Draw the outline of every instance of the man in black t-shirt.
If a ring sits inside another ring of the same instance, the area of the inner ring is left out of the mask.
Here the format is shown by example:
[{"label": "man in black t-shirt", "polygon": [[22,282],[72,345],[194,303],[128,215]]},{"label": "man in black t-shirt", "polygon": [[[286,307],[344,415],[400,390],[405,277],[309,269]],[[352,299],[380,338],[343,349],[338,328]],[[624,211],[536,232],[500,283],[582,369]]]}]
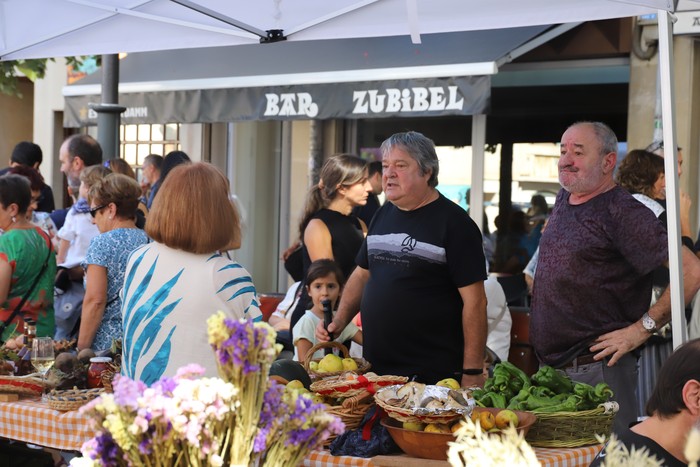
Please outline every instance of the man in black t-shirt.
[{"label": "man in black t-shirt", "polygon": [[[678,348],[665,362],[658,376],[656,385],[646,407],[648,418],[629,429],[619,434],[619,441],[630,450],[645,448],[660,461],[662,466],[677,467],[687,466],[691,459],[686,458],[687,452],[700,450],[699,442],[700,433],[695,433],[693,438],[689,436],[691,430],[700,430],[700,355],[700,339],[695,339]],[[596,458],[591,465],[596,467],[605,461],[606,453],[604,449]],[[686,444],[693,445],[695,449],[686,450]]]},{"label": "man in black t-shirt", "polygon": [[[339,333],[361,308],[363,331],[363,354],[378,374],[416,376],[418,381],[431,384],[448,377],[456,378],[465,387],[483,385],[483,369],[487,329],[486,298],[483,284],[486,274],[481,235],[476,225],[463,209],[437,192],[438,161],[433,142],[420,133],[408,132],[393,135],[382,144],[383,187],[387,201],[376,213],[366,238],[357,257],[357,264],[344,289],[336,316],[328,329],[331,333]],[[322,323],[315,333],[319,340],[329,340]]]}]

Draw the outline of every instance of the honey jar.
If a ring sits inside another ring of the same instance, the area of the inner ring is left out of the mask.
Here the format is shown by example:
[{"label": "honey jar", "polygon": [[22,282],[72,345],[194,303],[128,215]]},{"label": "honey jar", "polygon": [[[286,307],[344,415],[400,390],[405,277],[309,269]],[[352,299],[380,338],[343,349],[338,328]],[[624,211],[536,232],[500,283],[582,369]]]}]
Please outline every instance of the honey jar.
[{"label": "honey jar", "polygon": [[109,357],[94,357],[90,359],[90,363],[87,374],[87,384],[89,388],[102,388],[103,386],[102,377],[101,379],[102,372],[109,369],[109,365],[113,360]]}]

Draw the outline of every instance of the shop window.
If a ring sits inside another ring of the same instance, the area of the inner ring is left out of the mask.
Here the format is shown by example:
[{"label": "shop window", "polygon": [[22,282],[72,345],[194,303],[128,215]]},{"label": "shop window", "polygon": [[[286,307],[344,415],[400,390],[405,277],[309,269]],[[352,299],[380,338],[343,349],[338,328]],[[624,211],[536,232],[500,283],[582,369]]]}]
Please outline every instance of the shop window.
[{"label": "shop window", "polygon": [[173,123],[168,124],[136,124],[122,125],[120,129],[121,139],[121,156],[139,173],[145,157],[150,154],[158,154],[164,156],[171,151],[180,149],[179,134],[181,124]]},{"label": "shop window", "polygon": [[[132,124],[120,125],[119,135],[120,139],[120,156],[133,167],[139,179],[142,165],[146,156],[150,154],[157,154],[163,156],[172,151],[181,149],[180,140],[180,124],[176,123],[166,124]],[[96,139],[98,131],[96,125],[87,128],[87,133]]]}]

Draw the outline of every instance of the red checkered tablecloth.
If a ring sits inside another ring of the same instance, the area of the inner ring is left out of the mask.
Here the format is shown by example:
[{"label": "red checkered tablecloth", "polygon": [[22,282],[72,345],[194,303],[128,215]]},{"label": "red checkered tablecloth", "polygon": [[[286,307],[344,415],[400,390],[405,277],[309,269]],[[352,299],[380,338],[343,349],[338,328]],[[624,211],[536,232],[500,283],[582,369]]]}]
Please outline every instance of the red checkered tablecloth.
[{"label": "red checkered tablecloth", "polygon": [[28,398],[24,397],[18,401],[12,402],[0,402],[0,437],[16,440],[57,449],[71,451],[78,451],[84,442],[94,435],[89,427],[88,419],[77,411],[60,412],[50,408],[38,398]]}]

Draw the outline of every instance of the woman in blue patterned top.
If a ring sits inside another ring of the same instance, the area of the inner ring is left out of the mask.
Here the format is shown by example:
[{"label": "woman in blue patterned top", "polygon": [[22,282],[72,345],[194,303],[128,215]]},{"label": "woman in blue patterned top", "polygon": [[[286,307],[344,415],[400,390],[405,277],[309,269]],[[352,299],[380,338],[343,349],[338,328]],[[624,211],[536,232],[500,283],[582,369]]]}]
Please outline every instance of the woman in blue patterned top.
[{"label": "woman in blue patterned top", "polygon": [[262,319],[258,299],[249,273],[239,264],[220,253],[240,244],[240,226],[237,212],[229,197],[229,184],[224,175],[212,165],[204,163],[188,163],[175,168],[163,182],[148,217],[146,232],[154,241],[135,250],[129,258],[124,287],[122,311],[123,319],[122,373],[151,385],[162,376],[174,376],[178,367],[195,362],[206,368],[206,376],[217,376],[217,367],[213,351],[208,342],[206,318],[220,310],[232,319],[246,318],[256,321]]},{"label": "woman in blue patterned top", "polygon": [[92,186],[88,197],[91,208],[90,213],[101,234],[92,239],[85,258],[82,264],[86,271],[85,280],[85,293],[78,342],[78,349],[91,348],[98,351],[110,348],[113,339],[122,339],[121,306],[120,292],[123,286],[126,263],[130,253],[138,247],[148,242],[146,234],[135,226],[135,215],[141,193],[140,187],[135,180],[125,175],[112,173]]}]

